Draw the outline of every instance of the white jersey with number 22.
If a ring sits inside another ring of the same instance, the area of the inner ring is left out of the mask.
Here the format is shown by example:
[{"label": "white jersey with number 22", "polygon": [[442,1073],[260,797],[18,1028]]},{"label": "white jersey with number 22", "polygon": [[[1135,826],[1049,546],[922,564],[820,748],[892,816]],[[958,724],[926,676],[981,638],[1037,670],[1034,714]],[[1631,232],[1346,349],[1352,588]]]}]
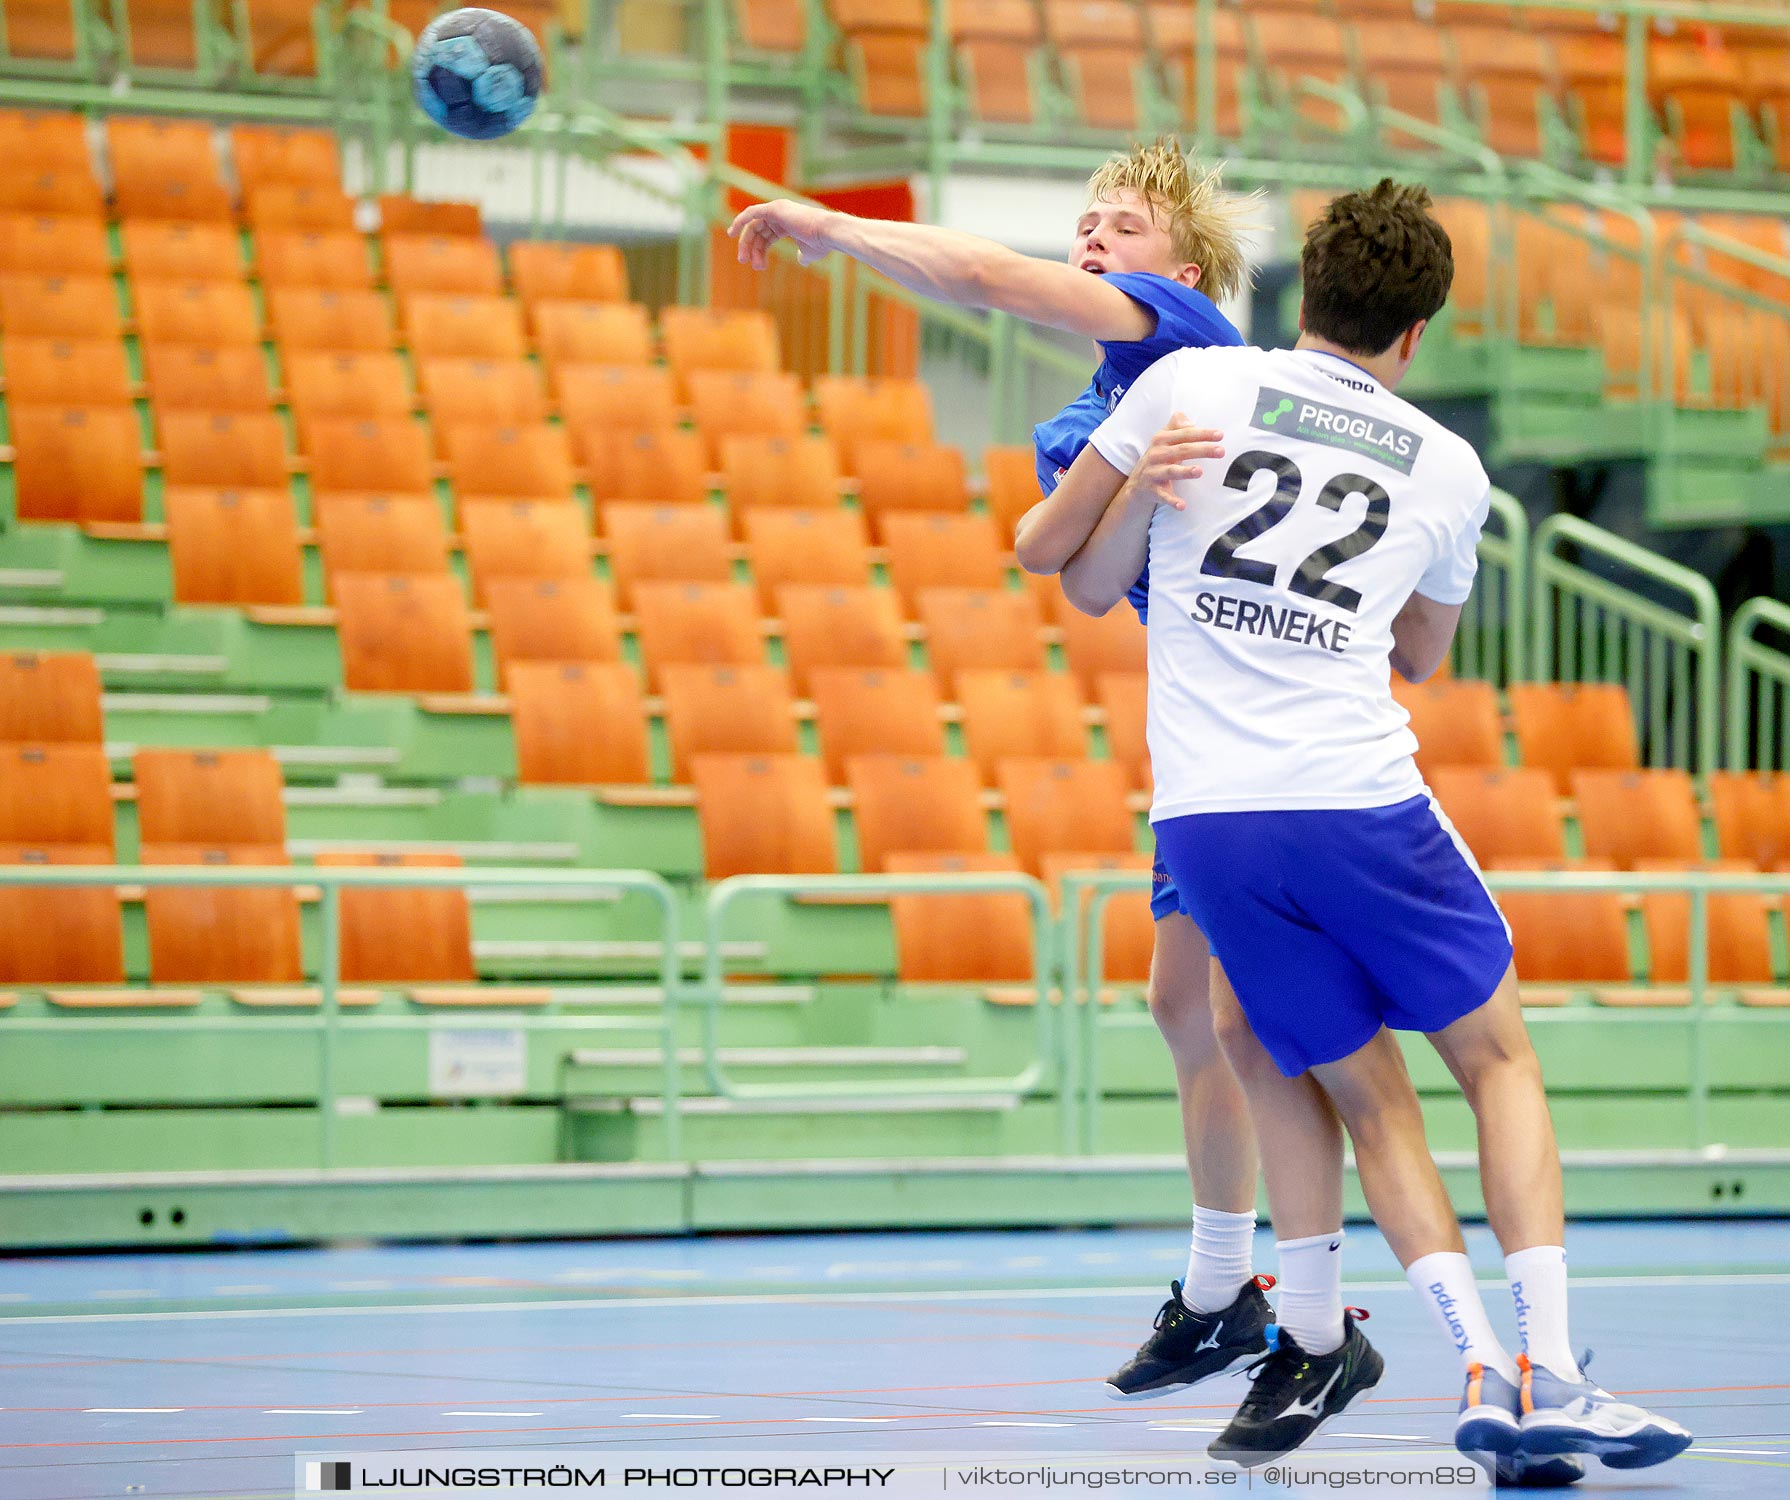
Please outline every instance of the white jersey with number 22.
[{"label": "white jersey with number 22", "polygon": [[1473,448],[1345,359],[1311,350],[1269,351],[1246,347],[1179,350],[1160,359],[1136,383],[1090,443],[1110,464],[1129,474],[1175,411],[1224,433],[1225,458],[1203,462],[1204,476],[1176,486],[1186,510],[1158,505],[1149,529],[1148,738],[1155,780],[1154,821],[1199,812],[1389,806],[1423,792],[1407,715],[1390,694],[1391,623],[1414,591],[1445,605],[1466,600],[1476,573],[1476,544],[1489,507],[1490,483]]}]

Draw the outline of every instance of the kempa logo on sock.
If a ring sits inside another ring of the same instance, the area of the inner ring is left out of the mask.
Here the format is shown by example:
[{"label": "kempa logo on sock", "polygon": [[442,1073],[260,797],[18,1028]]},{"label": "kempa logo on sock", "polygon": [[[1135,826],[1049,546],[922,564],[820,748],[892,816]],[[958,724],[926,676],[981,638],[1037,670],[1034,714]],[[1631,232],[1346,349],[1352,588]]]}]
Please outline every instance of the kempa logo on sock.
[{"label": "kempa logo on sock", "polygon": [[1514,1305],[1516,1325],[1523,1351],[1528,1351],[1530,1343],[1529,1334],[1529,1317],[1534,1308],[1524,1297],[1523,1282],[1513,1280],[1511,1287]]},{"label": "kempa logo on sock", "polygon": [[1430,1283],[1428,1290],[1435,1297],[1437,1306],[1441,1312],[1456,1343],[1457,1352],[1465,1354],[1470,1345],[1470,1339],[1464,1325],[1456,1315],[1455,1310],[1458,1304],[1447,1292],[1443,1283],[1439,1281]]}]

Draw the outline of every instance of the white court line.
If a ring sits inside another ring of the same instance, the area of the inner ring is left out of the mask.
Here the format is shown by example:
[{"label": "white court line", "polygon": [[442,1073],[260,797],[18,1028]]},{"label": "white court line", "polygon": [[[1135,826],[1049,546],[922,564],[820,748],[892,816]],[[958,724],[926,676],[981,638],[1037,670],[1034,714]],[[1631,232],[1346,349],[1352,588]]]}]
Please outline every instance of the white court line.
[{"label": "white court line", "polygon": [[[57,1325],[66,1323],[404,1315],[445,1312],[461,1315],[487,1313],[562,1312],[595,1308],[660,1309],[686,1307],[842,1304],[852,1305],[1105,1299],[1162,1297],[1160,1285],[1115,1287],[1051,1287],[996,1290],[830,1291],[682,1296],[523,1300],[489,1303],[410,1303],[387,1306],[291,1307],[247,1309],[203,1309],[106,1314],[28,1315],[0,1316],[0,1326],[23,1324]],[[1790,1273],[1746,1273],[1708,1275],[1574,1277],[1574,1289],[1703,1286],[1790,1286]],[[1344,1282],[1343,1291],[1410,1294],[1409,1283],[1388,1281]]]},{"label": "white court line", "polygon": [[185,1408],[88,1408],[83,1410],[84,1414],[127,1414],[150,1413],[177,1413],[185,1411]]},{"label": "white court line", "polygon": [[1766,1450],[1735,1450],[1706,1447],[1694,1447],[1688,1451],[1695,1453],[1702,1453],[1724,1455],[1777,1458],[1786,1456],[1782,1452]]}]

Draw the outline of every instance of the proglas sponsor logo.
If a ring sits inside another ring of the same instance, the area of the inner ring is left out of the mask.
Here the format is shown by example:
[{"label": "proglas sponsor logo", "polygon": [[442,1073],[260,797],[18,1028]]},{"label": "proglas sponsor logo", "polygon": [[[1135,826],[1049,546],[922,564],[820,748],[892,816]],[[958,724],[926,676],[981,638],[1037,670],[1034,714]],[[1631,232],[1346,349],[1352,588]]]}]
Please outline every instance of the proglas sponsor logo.
[{"label": "proglas sponsor logo", "polygon": [[305,1486],[307,1490],[320,1491],[348,1491],[352,1488],[351,1464],[345,1461],[337,1462],[307,1462],[305,1466]]},{"label": "proglas sponsor logo", "polygon": [[1418,434],[1376,417],[1263,386],[1258,392],[1252,425],[1266,432],[1345,450],[1352,454],[1373,458],[1403,474],[1410,475],[1423,441]]}]

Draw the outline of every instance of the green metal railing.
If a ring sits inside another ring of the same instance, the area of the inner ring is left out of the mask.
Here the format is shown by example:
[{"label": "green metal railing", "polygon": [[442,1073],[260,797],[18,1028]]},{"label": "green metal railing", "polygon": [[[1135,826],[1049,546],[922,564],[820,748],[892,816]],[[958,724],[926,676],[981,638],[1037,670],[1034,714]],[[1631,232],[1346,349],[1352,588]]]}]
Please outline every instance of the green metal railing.
[{"label": "green metal railing", "polygon": [[[337,1062],[345,1038],[383,1030],[428,1031],[443,1023],[435,1016],[343,1016],[340,1003],[341,892],[354,889],[498,887],[502,888],[583,889],[594,885],[647,897],[658,909],[660,1014],[651,1020],[562,1014],[505,1016],[505,1028],[572,1034],[648,1029],[657,1032],[664,1059],[661,1088],[667,1157],[677,1159],[682,1153],[676,1022],[682,980],[678,948],[679,918],[677,900],[669,884],[653,872],[544,869],[185,866],[0,866],[0,887],[183,887],[320,888],[321,939],[317,970],[318,1005],[315,1014],[296,1017],[176,1016],[109,1018],[108,1027],[184,1033],[252,1030],[315,1034],[318,1045],[318,1165],[336,1166]],[[74,1019],[12,1017],[7,1026],[80,1035],[92,1023]]]},{"label": "green metal railing", "polygon": [[1616,682],[1625,685],[1638,717],[1643,758],[1647,764],[1707,771],[1718,766],[1721,627],[1720,607],[1709,580],[1642,547],[1574,517],[1556,513],[1536,528],[1532,554],[1533,621],[1529,675],[1540,680]]},{"label": "green metal railing", "polygon": [[[726,878],[710,887],[705,904],[704,969],[695,997],[703,1009],[703,1059],[710,1086],[720,1096],[736,1100],[905,1099],[998,1094],[1018,1097],[1057,1088],[1063,1149],[1068,1152],[1072,1129],[1067,1027],[1055,1024],[1052,991],[1057,977],[1056,930],[1046,889],[1035,878],[1015,872],[979,872],[956,875],[843,876],[745,875]],[[790,901],[878,902],[894,897],[947,893],[965,895],[1018,894],[1029,903],[1033,952],[1033,1055],[1018,1073],[987,1077],[743,1085],[728,1075],[720,1059],[720,1014],[725,978],[723,971],[728,912],[750,898]]]},{"label": "green metal railing", "polygon": [[[1679,893],[1689,897],[1687,973],[1689,1048],[1686,1096],[1689,1107],[1689,1148],[1702,1149],[1713,1145],[1710,1122],[1711,1082],[1709,1026],[1717,992],[1737,988],[1710,980],[1709,905],[1713,898],[1735,895],[1790,896],[1790,876],[1688,871],[1645,873],[1576,872],[1488,872],[1485,877],[1492,892],[1542,892],[1554,895],[1613,893],[1628,897]],[[1146,873],[1100,871],[1065,874],[1061,948],[1065,972],[1075,977],[1075,995],[1080,1007],[1076,1146],[1082,1154],[1099,1151],[1100,1079],[1100,1038],[1104,1030],[1142,1025],[1135,1011],[1107,1019],[1097,998],[1102,986],[1102,934],[1106,912],[1115,896],[1146,896],[1151,886]],[[1637,1021],[1635,1012],[1584,1005],[1550,1009],[1528,1016],[1531,1024],[1619,1028]],[[1760,1013],[1758,1025],[1782,1024],[1780,1018]],[[1585,990],[1620,988],[1614,983],[1573,986]]]},{"label": "green metal railing", "polygon": [[1530,525],[1522,505],[1507,493],[1493,489],[1487,523],[1478,543],[1479,572],[1475,585],[1463,609],[1450,654],[1455,676],[1483,678],[1501,687],[1524,679],[1527,669],[1528,602],[1530,565]]},{"label": "green metal railing", "polygon": [[1790,606],[1772,598],[1755,598],[1741,605],[1730,622],[1727,641],[1727,765],[1730,770],[1790,770],[1790,649],[1761,641],[1757,633],[1764,627],[1790,643]]}]

